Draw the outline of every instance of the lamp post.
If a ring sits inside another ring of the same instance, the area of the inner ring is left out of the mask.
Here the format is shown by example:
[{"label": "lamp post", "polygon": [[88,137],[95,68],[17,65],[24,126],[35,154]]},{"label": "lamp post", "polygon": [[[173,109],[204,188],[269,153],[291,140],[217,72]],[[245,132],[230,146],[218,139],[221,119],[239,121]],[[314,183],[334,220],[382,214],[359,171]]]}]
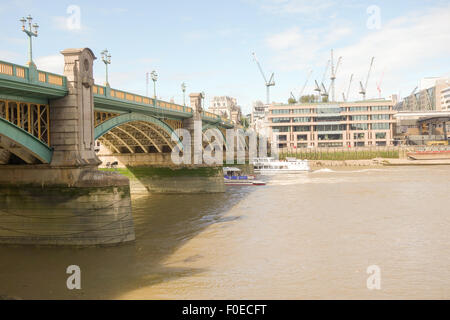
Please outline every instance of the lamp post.
[{"label": "lamp post", "polygon": [[186,106],[185,96],[186,88],[186,84],[183,82],[181,85],[182,93],[183,91],[183,105]]},{"label": "lamp post", "polygon": [[111,64],[111,56],[108,51],[107,49],[106,49],[101,52],[101,58],[105,65],[106,71],[106,77],[105,86],[108,87],[110,86],[108,80],[108,65]]},{"label": "lamp post", "polygon": [[202,91],[201,93],[202,105],[201,107],[204,112],[205,110],[204,100],[205,98],[205,93]]},{"label": "lamp post", "polygon": [[146,72],[146,95],[148,98],[149,90],[148,91],[149,87],[148,89],[149,83],[149,72]]},{"label": "lamp post", "polygon": [[[23,18],[19,20],[22,22],[22,30],[29,38],[28,58],[29,60],[27,64],[29,65],[27,66],[35,66],[33,61],[32,58],[32,37],[37,37],[38,35],[38,30],[39,26],[36,23],[32,25],[32,21],[33,19],[30,14],[29,16],[28,14],[27,18]],[[28,20],[28,28],[26,28],[26,24]],[[33,31],[32,29],[34,29],[34,33]]]},{"label": "lamp post", "polygon": [[154,84],[154,94],[155,104],[156,102],[156,82],[158,79],[158,75],[155,70],[153,70],[150,75],[151,75],[151,78]]}]

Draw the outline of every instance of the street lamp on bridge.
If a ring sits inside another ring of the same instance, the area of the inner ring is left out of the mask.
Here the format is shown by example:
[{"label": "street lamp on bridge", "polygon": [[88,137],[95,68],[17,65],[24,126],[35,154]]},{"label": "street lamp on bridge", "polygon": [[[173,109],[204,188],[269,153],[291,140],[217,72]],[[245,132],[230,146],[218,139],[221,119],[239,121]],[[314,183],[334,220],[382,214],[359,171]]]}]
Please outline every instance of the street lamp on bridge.
[{"label": "street lamp on bridge", "polygon": [[154,69],[151,73],[151,78],[154,84],[154,98],[156,101],[156,82],[158,79],[158,75],[156,71]]},{"label": "street lamp on bridge", "polygon": [[201,107],[204,111],[205,109],[204,101],[205,97],[205,92],[202,91],[201,93],[202,105]]},{"label": "street lamp on bridge", "polygon": [[108,65],[111,64],[111,56],[108,51],[107,49],[106,49],[101,52],[101,58],[105,65],[106,69],[106,77],[105,86],[109,87],[110,86],[108,80]]},{"label": "street lamp on bridge", "polygon": [[186,84],[183,82],[181,85],[182,93],[183,91],[183,105],[186,106],[185,96],[186,88]]},{"label": "street lamp on bridge", "polygon": [[[36,23],[32,25],[32,21],[33,19],[30,14],[29,16],[28,14],[27,18],[23,18],[19,20],[22,22],[22,30],[29,38],[29,48],[28,53],[29,57],[28,66],[35,66],[33,61],[32,58],[32,37],[37,37],[38,35],[38,30],[39,26]],[[26,23],[28,20],[28,28],[26,28]],[[34,33],[33,31],[32,29],[34,29]]]}]

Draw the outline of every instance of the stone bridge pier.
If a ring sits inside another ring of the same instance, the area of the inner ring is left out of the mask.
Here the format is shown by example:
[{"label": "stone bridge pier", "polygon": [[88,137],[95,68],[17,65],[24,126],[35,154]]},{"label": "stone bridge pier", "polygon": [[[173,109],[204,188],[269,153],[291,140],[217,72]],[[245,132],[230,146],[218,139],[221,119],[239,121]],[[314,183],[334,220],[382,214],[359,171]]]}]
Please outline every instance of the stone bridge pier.
[{"label": "stone bridge pier", "polygon": [[94,138],[93,65],[95,57],[90,49],[69,49],[62,51],[64,58],[64,75],[66,76],[68,93],[65,97],[49,101],[50,108],[50,145],[54,149],[51,164],[19,165],[0,165],[0,243],[46,245],[101,245],[116,244],[135,240],[134,228],[131,209],[130,186],[128,178],[117,173],[99,171],[98,166],[101,162],[95,154]]}]

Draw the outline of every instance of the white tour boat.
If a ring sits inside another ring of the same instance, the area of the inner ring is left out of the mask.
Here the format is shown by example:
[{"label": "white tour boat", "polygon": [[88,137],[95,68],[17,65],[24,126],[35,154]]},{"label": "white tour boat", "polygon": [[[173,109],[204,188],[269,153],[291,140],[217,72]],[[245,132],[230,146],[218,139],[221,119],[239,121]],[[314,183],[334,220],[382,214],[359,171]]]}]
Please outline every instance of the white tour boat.
[{"label": "white tour boat", "polygon": [[308,160],[301,160],[294,158],[288,158],[284,161],[280,160],[275,160],[272,158],[268,157],[266,158],[255,158],[252,163],[253,163],[255,172],[262,173],[291,173],[306,172],[311,171]]}]

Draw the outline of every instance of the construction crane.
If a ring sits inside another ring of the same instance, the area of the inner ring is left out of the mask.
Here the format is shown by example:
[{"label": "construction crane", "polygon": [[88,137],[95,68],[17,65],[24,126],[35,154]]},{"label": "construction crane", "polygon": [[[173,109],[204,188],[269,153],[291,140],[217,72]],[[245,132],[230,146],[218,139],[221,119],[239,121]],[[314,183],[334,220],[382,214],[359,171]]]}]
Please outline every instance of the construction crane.
[{"label": "construction crane", "polygon": [[418,105],[417,98],[415,94],[418,88],[418,87],[417,85],[410,95],[411,97],[412,95],[414,100],[415,106],[413,107],[416,107],[412,110],[416,110],[418,109]]},{"label": "construction crane", "polygon": [[352,73],[350,79],[348,89],[346,94],[342,93],[343,97],[343,100],[346,102],[348,100],[349,96],[349,94],[353,78],[353,74]]},{"label": "construction crane", "polygon": [[381,98],[381,86],[383,79],[385,71],[383,70],[382,74],[381,75],[380,79],[377,83],[377,89],[379,94],[379,98]]},{"label": "construction crane", "polygon": [[290,99],[291,97],[292,101],[296,101],[294,103],[298,100],[295,99],[295,97],[292,91],[290,93]]},{"label": "construction crane", "polygon": [[[325,87],[324,89],[323,83],[325,80],[326,75],[330,64],[330,60],[328,60],[326,66],[322,79],[321,84],[322,84],[322,88],[321,88],[316,80],[315,81],[316,88],[313,90],[318,92],[318,96],[321,97],[319,96],[329,95],[326,92]],[[322,91],[323,88],[323,93]]]},{"label": "construction crane", "polygon": [[301,96],[302,98],[305,89],[310,78],[312,74],[313,70],[310,70],[310,71],[302,88],[300,92],[299,99],[298,101],[301,101]]},{"label": "construction crane", "polygon": [[363,96],[363,100],[367,99],[366,98],[366,92],[368,83],[370,76],[370,75],[374,60],[375,57],[372,57],[369,69],[365,83],[364,87],[361,81],[360,82],[360,91],[359,93]]},{"label": "construction crane", "polygon": [[257,59],[255,53],[252,53],[252,54],[257,65],[265,82],[266,90],[266,95],[267,93],[266,100],[266,104],[270,104],[270,88],[271,86],[275,86],[274,75],[274,73],[272,73],[270,78],[268,82],[267,79],[258,60]]},{"label": "construction crane", "polygon": [[337,72],[342,59],[342,57],[339,57],[335,69],[334,65],[333,48],[331,51],[331,69],[330,82],[330,86],[328,92],[331,92],[331,96],[332,100],[330,101],[335,101],[335,81]]},{"label": "construction crane", "polygon": [[324,100],[324,98],[328,98],[329,94],[322,81],[321,85],[322,93],[321,92],[322,100],[323,102]]}]

